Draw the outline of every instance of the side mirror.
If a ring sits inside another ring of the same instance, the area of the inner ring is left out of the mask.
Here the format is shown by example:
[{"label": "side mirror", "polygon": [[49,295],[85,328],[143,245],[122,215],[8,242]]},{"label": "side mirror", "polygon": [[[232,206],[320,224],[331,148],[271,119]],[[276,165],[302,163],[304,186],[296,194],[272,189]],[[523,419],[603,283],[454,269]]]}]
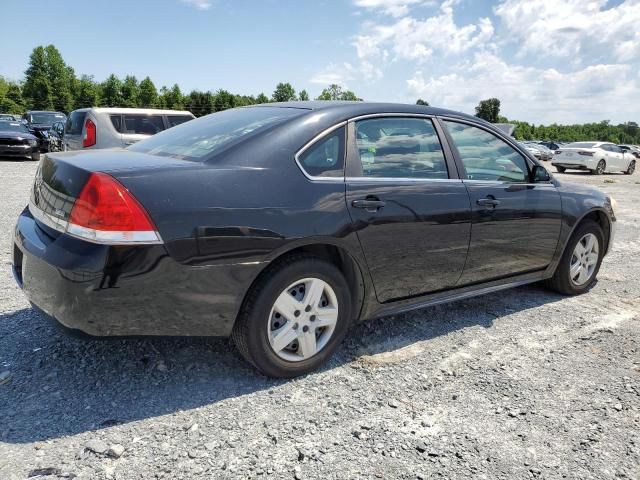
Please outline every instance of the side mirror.
[{"label": "side mirror", "polygon": [[535,165],[532,170],[531,175],[533,183],[549,181],[551,177],[547,170],[541,165]]}]

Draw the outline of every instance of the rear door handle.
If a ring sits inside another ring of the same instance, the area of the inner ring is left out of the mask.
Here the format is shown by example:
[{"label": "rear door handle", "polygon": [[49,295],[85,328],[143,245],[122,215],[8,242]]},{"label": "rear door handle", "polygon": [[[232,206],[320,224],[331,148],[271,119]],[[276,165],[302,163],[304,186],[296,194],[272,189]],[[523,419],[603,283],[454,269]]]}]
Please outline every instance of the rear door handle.
[{"label": "rear door handle", "polygon": [[351,204],[355,208],[365,209],[370,212],[374,212],[382,208],[386,205],[386,202],[378,199],[362,199],[360,200],[353,200]]},{"label": "rear door handle", "polygon": [[501,202],[498,200],[492,197],[486,197],[488,198],[483,198],[476,201],[477,205],[487,207],[494,207],[498,206]]}]

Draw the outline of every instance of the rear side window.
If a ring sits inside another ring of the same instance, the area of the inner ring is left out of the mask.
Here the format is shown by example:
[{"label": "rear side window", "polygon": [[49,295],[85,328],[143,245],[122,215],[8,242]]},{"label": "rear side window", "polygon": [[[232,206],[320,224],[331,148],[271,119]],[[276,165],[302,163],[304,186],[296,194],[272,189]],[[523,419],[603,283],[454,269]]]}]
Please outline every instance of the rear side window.
[{"label": "rear side window", "polygon": [[123,128],[121,133],[126,134],[137,134],[154,135],[164,130],[164,123],[161,115],[128,114],[122,115],[123,121]]},{"label": "rear side window", "polygon": [[430,119],[397,117],[380,118],[357,121],[355,126],[357,150],[362,170],[361,177],[402,178],[447,179],[448,175],[443,151],[435,127]]},{"label": "rear side window", "polygon": [[65,127],[65,133],[73,135],[81,135],[86,115],[87,112],[79,112],[75,111],[77,112],[72,112],[67,120]]},{"label": "rear side window", "polygon": [[336,131],[321,139],[305,150],[298,158],[299,163],[308,175],[316,177],[342,177],[344,174],[344,144],[345,140],[344,133],[344,126]]},{"label": "rear side window", "polygon": [[195,161],[205,161],[223,149],[235,143],[264,131],[295,117],[308,112],[307,110],[292,108],[264,107],[247,107],[227,110],[208,115],[182,124],[139,142],[129,148],[134,151]]},{"label": "rear side window", "polygon": [[167,115],[167,119],[168,127],[169,128],[176,126],[191,120],[193,119],[193,117],[186,115]]},{"label": "rear side window", "polygon": [[113,126],[117,132],[122,133],[122,116],[120,115],[110,115],[110,119]]},{"label": "rear side window", "polygon": [[467,178],[473,180],[479,180],[509,182],[529,182],[529,173],[526,161],[523,156],[506,142],[489,132],[470,125],[449,121],[444,121],[446,126],[457,150],[466,171]]}]

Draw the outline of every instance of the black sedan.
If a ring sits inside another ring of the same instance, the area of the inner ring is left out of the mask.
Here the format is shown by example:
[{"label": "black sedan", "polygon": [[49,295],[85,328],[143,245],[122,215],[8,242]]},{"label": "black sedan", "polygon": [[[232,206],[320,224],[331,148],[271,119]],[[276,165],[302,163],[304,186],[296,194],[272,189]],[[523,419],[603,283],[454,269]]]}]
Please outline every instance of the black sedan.
[{"label": "black sedan", "polygon": [[13,265],[14,275],[32,304],[70,329],[97,336],[150,335],[232,336],[242,355],[258,369],[269,376],[289,377],[309,372],[325,362],[343,340],[351,323],[539,281],[564,294],[582,294],[594,283],[603,257],[614,239],[615,201],[597,189],[562,182],[550,176],[524,148],[493,126],[477,118],[451,111],[414,105],[362,103],[296,102],[248,107],[216,113],[167,130],[122,151],[47,153],[38,168],[29,203],[15,225]]},{"label": "black sedan", "polygon": [[22,123],[14,121],[4,121],[0,120],[0,157],[18,157],[36,160],[40,160],[40,142],[38,138],[29,132],[29,131]]}]

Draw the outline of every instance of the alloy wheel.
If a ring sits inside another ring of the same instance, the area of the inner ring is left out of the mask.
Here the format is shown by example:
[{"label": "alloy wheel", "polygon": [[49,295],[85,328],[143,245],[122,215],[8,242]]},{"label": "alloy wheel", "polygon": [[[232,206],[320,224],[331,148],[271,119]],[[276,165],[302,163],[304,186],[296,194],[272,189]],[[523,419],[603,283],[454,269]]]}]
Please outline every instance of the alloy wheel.
[{"label": "alloy wheel", "polygon": [[636,164],[635,160],[633,161],[632,161],[628,168],[627,172],[629,175],[633,174],[635,170]]},{"label": "alloy wheel", "polygon": [[596,169],[596,173],[599,175],[603,174],[605,170],[606,166],[606,164],[603,159],[598,164]]},{"label": "alloy wheel", "polygon": [[569,274],[572,283],[577,286],[581,286],[587,283],[592,277],[597,265],[599,257],[599,243],[597,237],[591,233],[586,233],[577,243],[574,249],[570,262]]},{"label": "alloy wheel", "polygon": [[326,346],[334,332],[338,319],[339,307],[337,297],[332,287],[326,282],[318,278],[306,278],[290,284],[277,298],[271,310],[268,321],[268,337],[271,348],[278,357],[291,362],[297,362],[309,359],[318,353]]}]

